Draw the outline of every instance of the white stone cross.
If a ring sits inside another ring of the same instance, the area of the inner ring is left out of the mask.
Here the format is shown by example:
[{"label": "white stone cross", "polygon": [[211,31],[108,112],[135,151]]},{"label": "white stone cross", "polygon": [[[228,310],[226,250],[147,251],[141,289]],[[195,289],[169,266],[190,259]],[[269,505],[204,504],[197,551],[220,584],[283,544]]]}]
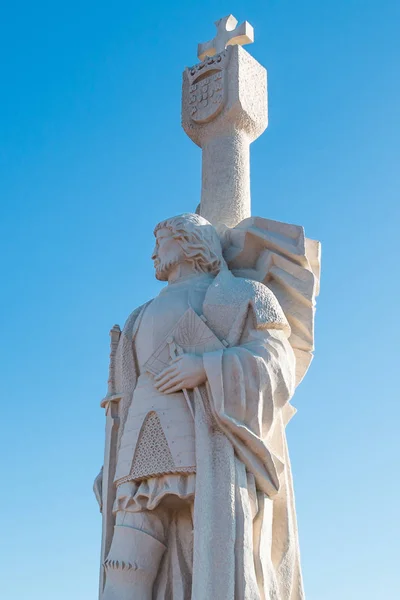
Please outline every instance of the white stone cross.
[{"label": "white stone cross", "polygon": [[238,26],[238,20],[231,14],[215,22],[217,29],[217,35],[210,41],[198,44],[198,57],[202,62],[206,56],[211,57],[223,51],[229,45],[245,45],[254,41],[254,28],[246,21]]}]

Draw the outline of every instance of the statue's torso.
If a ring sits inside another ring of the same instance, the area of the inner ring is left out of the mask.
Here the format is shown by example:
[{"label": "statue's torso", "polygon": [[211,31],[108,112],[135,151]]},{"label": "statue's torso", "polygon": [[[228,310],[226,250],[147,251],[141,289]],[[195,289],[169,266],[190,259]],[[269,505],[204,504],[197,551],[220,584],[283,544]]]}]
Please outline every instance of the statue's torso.
[{"label": "statue's torso", "polygon": [[193,279],[167,286],[145,309],[135,336],[134,347],[139,376],[122,435],[115,480],[119,483],[130,480],[139,480],[167,473],[188,473],[195,472],[196,463],[195,454],[194,421],[183,393],[163,394],[154,388],[152,376],[146,372],[145,365],[148,360],[166,339],[173,328],[190,306],[200,315],[206,291],[211,281],[208,276],[200,276]]}]

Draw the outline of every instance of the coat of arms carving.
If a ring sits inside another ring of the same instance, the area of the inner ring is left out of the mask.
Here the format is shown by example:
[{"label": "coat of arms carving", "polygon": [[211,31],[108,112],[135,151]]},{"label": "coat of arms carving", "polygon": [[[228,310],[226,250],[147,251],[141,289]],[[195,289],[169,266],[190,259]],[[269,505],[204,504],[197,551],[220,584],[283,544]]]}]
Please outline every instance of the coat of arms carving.
[{"label": "coat of arms carving", "polygon": [[208,57],[203,62],[196,65],[188,70],[190,83],[189,92],[189,100],[190,114],[193,121],[200,124],[208,122],[215,118],[223,109],[225,102],[225,91],[226,87],[224,83],[225,75],[225,69],[228,56],[226,51],[212,57]]}]

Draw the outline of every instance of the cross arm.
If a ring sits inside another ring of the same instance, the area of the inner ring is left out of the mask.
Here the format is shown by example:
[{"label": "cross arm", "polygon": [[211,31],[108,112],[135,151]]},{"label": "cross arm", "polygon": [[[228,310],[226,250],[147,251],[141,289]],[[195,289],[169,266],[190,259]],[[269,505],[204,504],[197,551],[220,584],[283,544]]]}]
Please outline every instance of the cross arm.
[{"label": "cross arm", "polygon": [[237,25],[238,21],[232,14],[215,22],[217,29],[217,35],[211,40],[207,42],[198,44],[198,58],[202,61],[208,56],[210,57],[221,52],[229,45],[245,45],[254,41],[254,28],[246,21],[239,25]]}]

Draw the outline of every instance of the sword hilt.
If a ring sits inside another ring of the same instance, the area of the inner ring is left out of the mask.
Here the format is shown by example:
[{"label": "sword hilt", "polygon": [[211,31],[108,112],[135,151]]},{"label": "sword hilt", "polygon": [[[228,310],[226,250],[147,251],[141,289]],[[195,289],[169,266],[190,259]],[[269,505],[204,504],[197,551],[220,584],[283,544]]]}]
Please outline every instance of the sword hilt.
[{"label": "sword hilt", "polygon": [[116,353],[119,341],[121,334],[121,330],[118,324],[115,324],[110,331],[110,355],[109,370],[108,385],[108,389],[106,397],[102,400],[101,405],[102,407],[106,407],[110,401],[115,400],[119,400],[120,396],[116,394],[115,377],[115,363]]}]

